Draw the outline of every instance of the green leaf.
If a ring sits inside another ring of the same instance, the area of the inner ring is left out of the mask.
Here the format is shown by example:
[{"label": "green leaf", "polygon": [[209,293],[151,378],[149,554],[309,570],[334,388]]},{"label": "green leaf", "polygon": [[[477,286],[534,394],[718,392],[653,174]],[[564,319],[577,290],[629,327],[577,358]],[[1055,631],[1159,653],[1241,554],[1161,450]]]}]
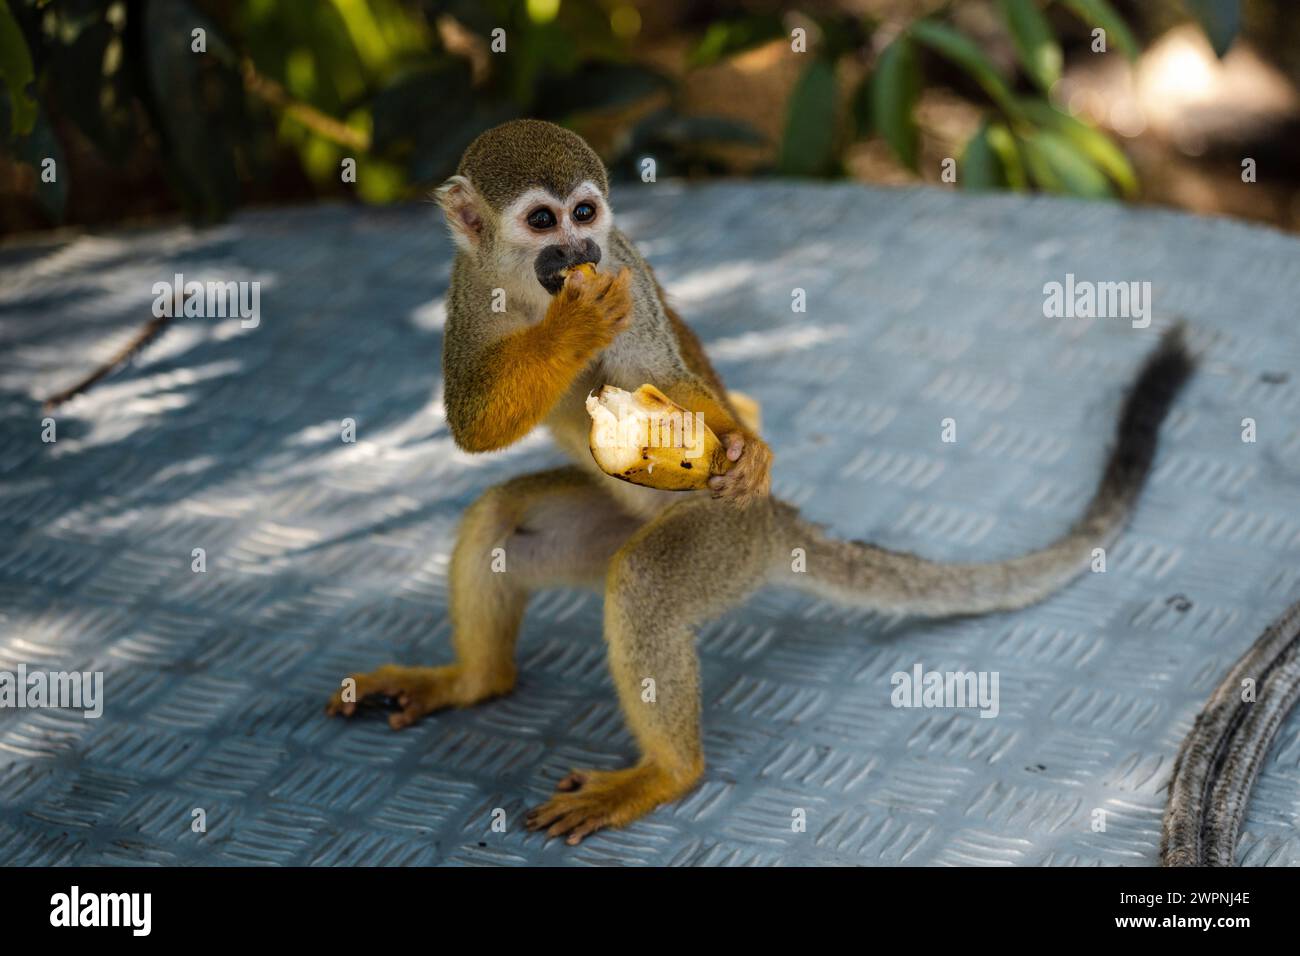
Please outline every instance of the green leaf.
[{"label": "green leaf", "polygon": [[990,141],[989,136],[991,124],[986,120],[974,136],[968,141],[959,162],[958,184],[961,188],[972,191],[984,191],[1002,189],[1007,181],[1001,156]]},{"label": "green leaf", "polygon": [[439,62],[400,74],[378,92],[370,105],[370,145],[379,156],[393,156],[419,144],[440,139],[448,126],[466,117],[473,102],[473,90],[468,62],[448,55]]},{"label": "green leaf", "polygon": [[1031,175],[1037,185],[1046,191],[1088,198],[1106,198],[1113,195],[1108,180],[1087,157],[1067,138],[1049,130],[1036,130],[1022,139],[1026,161]]},{"label": "green leaf", "polygon": [[8,90],[11,110],[11,135],[24,136],[31,132],[37,116],[37,105],[27,88],[35,79],[31,57],[24,37],[5,0],[0,0],[0,77]]},{"label": "green leaf", "polygon": [[407,178],[411,183],[430,184],[440,182],[453,172],[466,147],[481,133],[508,120],[518,118],[518,112],[513,103],[507,100],[490,102],[472,101],[468,114],[457,117],[448,123],[438,136],[431,138],[426,135],[417,141],[407,167]]},{"label": "green leaf", "polygon": [[826,176],[834,173],[837,163],[835,132],[836,95],[834,64],[818,58],[809,65],[798,82],[789,101],[786,123],[777,168],[782,175],[803,176]]},{"label": "green leaf", "polygon": [[1007,85],[992,62],[969,38],[947,26],[931,20],[920,20],[908,27],[908,35],[939,53],[969,73],[1001,109],[1010,117],[1018,118],[1020,113]]},{"label": "green leaf", "polygon": [[990,146],[1000,158],[1009,188],[1020,193],[1029,189],[1029,181],[1025,170],[1020,148],[1014,135],[1007,126],[1001,123],[994,123],[989,126],[987,138]]},{"label": "green leaf", "polygon": [[1200,22],[1210,40],[1217,55],[1222,58],[1240,31],[1241,21],[1240,0],[1187,0],[1188,6]]},{"label": "green leaf", "polygon": [[[64,160],[64,155],[61,144],[55,135],[43,111],[38,111],[31,133],[26,136],[17,136],[12,129],[9,97],[0,95],[0,138],[10,138],[13,157],[33,167],[36,182],[34,194],[54,223],[62,223],[66,204],[68,167]],[[54,182],[45,182],[42,176],[44,170],[43,163],[48,159],[54,160]]]},{"label": "green leaf", "polygon": [[1061,49],[1042,11],[1035,0],[999,0],[999,4],[1010,31],[1017,56],[1026,72],[1039,88],[1047,92],[1060,79],[1063,57]]},{"label": "green leaf", "polygon": [[863,139],[870,135],[872,128],[873,109],[872,104],[873,87],[872,77],[869,73],[861,81],[851,95],[849,107],[850,116],[853,126],[853,139]]},{"label": "green leaf", "polygon": [[725,117],[706,115],[681,115],[667,109],[653,114],[638,124],[635,130],[643,134],[649,132],[660,142],[695,143],[760,146],[765,145],[767,141],[754,127],[744,122]]},{"label": "green leaf", "polygon": [[1101,131],[1041,101],[1022,101],[1022,107],[1030,120],[1039,126],[1059,134],[1071,143],[1118,185],[1125,196],[1131,198],[1137,194],[1138,186],[1136,174],[1123,151]]},{"label": "green leaf", "polygon": [[786,34],[781,18],[776,15],[756,15],[734,20],[722,20],[711,23],[704,36],[689,56],[689,65],[695,67],[708,65],[724,58],[747,50]]},{"label": "green leaf", "polygon": [[654,157],[659,176],[698,173],[723,173],[727,170],[719,162],[716,152],[717,145],[736,145],[759,146],[768,144],[765,137],[748,124],[728,118],[707,115],[685,116],[668,107],[653,111],[637,122],[610,160],[611,171],[618,176],[638,177],[640,173],[640,161],[647,157]]},{"label": "green leaf", "polygon": [[1140,46],[1124,19],[1111,5],[1107,0],[1060,0],[1061,3],[1075,13],[1080,19],[1093,28],[1101,28],[1105,33],[1108,50],[1112,44],[1127,56],[1130,61],[1136,62],[1140,51]]},{"label": "green leaf", "polygon": [[443,54],[437,60],[396,76],[371,101],[371,151],[373,156],[404,167],[407,184],[427,185],[441,180],[453,172],[461,154],[477,135],[487,129],[520,115],[519,108],[507,97],[474,96],[470,66],[463,58]]},{"label": "green leaf", "polygon": [[869,81],[872,125],[884,138],[901,162],[912,170],[916,170],[918,162],[918,133],[914,118],[914,108],[920,92],[921,81],[915,47],[905,34],[889,45],[882,54],[874,74]]},{"label": "green leaf", "polygon": [[579,112],[627,107],[656,94],[665,93],[671,88],[671,81],[662,73],[636,64],[595,61],[589,61],[568,74],[551,74],[543,76],[537,84],[536,111],[547,118],[562,117]]},{"label": "green leaf", "polygon": [[[822,58],[833,60],[856,53],[868,44],[870,38],[868,27],[859,16],[843,13],[809,14],[817,29],[816,54]],[[782,36],[789,36],[782,27]]]},{"label": "green leaf", "polygon": [[[43,16],[44,41],[40,51],[42,92],[58,105],[60,120],[70,125],[93,144],[102,158],[117,166],[138,155],[141,141],[152,137],[148,116],[138,108],[142,93],[150,90],[144,55],[153,40],[135,39],[137,25],[127,20],[137,8],[128,15],[124,7],[114,6],[120,15],[109,17],[89,3],[47,4]],[[127,51],[137,41],[141,46],[141,54],[133,56]]]},{"label": "green leaf", "polygon": [[162,138],[161,154],[190,216],[203,223],[222,219],[237,205],[239,190],[234,145],[245,139],[242,126],[243,88],[239,76],[212,57],[191,51],[191,31],[201,26],[207,33],[209,50],[218,34],[215,26],[184,0],[145,0],[143,34],[149,37],[146,53],[150,92],[149,104]]},{"label": "green leaf", "polygon": [[[251,59],[259,73],[283,85],[290,95],[332,116],[340,116],[389,77],[377,78],[371,87],[365,64],[350,34],[339,3],[298,3],[276,4],[244,2],[236,5],[241,13],[236,25],[244,44],[242,52]],[[213,37],[209,35],[208,50],[214,52]]]}]

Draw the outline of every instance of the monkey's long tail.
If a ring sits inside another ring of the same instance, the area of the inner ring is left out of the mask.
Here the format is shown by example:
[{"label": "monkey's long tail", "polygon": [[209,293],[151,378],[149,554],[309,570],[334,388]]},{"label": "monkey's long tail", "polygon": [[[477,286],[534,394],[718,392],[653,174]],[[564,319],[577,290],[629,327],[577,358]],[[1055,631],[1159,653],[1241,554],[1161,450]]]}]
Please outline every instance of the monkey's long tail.
[{"label": "monkey's long tail", "polygon": [[[984,563],[938,563],[907,553],[826,537],[821,527],[801,519],[792,508],[783,513],[790,537],[781,534],[783,549],[778,567],[780,581],[837,601],[897,613],[927,616],[971,614],[1020,608],[1046,598],[1090,565],[1093,548],[1106,546],[1124,526],[1145,483],[1155,455],[1159,428],[1173,401],[1195,368],[1185,343],[1181,324],[1167,331],[1143,367],[1126,400],[1118,423],[1116,443],[1096,492],[1081,518],[1058,540],[1044,548],[1008,560]],[[790,541],[807,541],[806,573],[790,573]]]}]

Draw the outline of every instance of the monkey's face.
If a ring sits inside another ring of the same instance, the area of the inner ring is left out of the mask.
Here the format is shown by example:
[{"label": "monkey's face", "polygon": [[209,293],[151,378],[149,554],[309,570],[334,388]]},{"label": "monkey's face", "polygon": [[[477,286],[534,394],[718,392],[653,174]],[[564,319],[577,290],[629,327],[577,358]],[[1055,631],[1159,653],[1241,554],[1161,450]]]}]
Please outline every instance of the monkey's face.
[{"label": "monkey's face", "polygon": [[586,263],[597,264],[606,253],[613,220],[607,201],[608,177],[600,158],[579,135],[549,122],[519,118],[482,132],[467,148],[455,174],[435,192],[460,251],[470,257],[484,279],[520,295],[533,307],[544,306],[563,285],[562,271]]},{"label": "monkey's face", "polygon": [[498,240],[519,268],[530,268],[539,283],[551,294],[558,292],[564,283],[563,271],[584,263],[599,264],[612,224],[612,214],[600,191],[594,183],[586,181],[561,198],[542,188],[529,188],[502,211]]}]

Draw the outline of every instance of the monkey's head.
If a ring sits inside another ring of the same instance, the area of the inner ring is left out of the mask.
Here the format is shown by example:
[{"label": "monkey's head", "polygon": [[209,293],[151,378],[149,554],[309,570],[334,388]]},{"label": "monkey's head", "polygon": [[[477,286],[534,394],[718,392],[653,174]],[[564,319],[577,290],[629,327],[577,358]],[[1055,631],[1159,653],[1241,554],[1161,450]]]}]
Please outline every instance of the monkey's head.
[{"label": "monkey's head", "polygon": [[436,192],[457,246],[491,270],[515,275],[529,271],[549,293],[557,293],[565,281],[560,271],[580,264],[600,262],[612,224],[606,171],[600,159],[581,137],[552,123],[528,119],[508,122],[481,133],[468,147],[456,172]]}]

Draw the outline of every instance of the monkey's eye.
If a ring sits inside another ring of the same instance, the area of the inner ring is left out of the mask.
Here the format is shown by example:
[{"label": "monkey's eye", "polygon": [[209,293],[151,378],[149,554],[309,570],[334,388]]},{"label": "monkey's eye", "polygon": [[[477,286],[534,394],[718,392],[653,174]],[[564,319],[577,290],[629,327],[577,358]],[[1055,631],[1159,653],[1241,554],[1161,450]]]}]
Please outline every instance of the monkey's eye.
[{"label": "monkey's eye", "polygon": [[581,223],[589,222],[596,216],[596,210],[593,204],[584,202],[574,207],[572,215],[574,220]]},{"label": "monkey's eye", "polygon": [[540,231],[549,229],[555,226],[557,221],[553,212],[549,209],[545,207],[540,207],[528,214],[526,222],[533,228]]}]

